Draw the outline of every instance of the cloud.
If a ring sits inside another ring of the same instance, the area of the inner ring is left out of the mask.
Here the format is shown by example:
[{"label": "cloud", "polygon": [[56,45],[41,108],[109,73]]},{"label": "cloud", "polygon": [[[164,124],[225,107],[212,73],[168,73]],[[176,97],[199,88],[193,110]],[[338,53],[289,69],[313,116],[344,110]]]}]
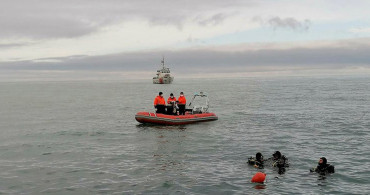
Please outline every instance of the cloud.
[{"label": "cloud", "polygon": [[35,0],[19,1],[21,0],[5,0],[1,2],[0,13],[0,26],[2,27],[0,33],[0,39],[10,37],[29,37],[38,39],[53,38],[68,38],[79,37],[93,33],[104,27],[133,20],[143,20],[148,21],[154,25],[173,25],[180,27],[186,20],[191,19],[199,15],[213,15],[212,17],[203,21],[204,23],[211,22],[216,22],[222,19],[222,14],[215,15],[213,9],[219,10],[221,7],[223,12],[227,12],[228,8],[240,5],[249,5],[250,2],[236,1],[231,5],[222,1],[200,1],[190,0],[185,2],[165,0],[153,1],[148,0],[128,1],[112,0],[108,1],[88,0],[43,1]]},{"label": "cloud", "polygon": [[227,16],[225,14],[219,13],[217,14],[216,14],[210,17],[205,19],[201,19],[198,17],[194,20],[198,20],[198,24],[204,26],[212,25],[216,25],[222,23],[225,19]]},{"label": "cloud", "polygon": [[2,44],[0,42],[0,49],[4,48],[4,49],[8,48],[19,47],[29,45],[28,43],[10,43],[4,44],[6,43]]},{"label": "cloud", "polygon": [[92,33],[98,31],[98,25],[92,23],[87,21],[80,20],[65,16],[55,17],[51,18],[43,16],[31,16],[33,17],[28,17],[16,19],[19,22],[10,23],[2,21],[2,29],[0,32],[0,37],[27,37],[39,39],[52,38],[69,38],[78,37]]},{"label": "cloud", "polygon": [[349,32],[356,33],[370,33],[370,27],[366,28],[353,28],[349,29]]},{"label": "cloud", "polygon": [[65,61],[70,60],[80,59],[88,57],[87,55],[75,55],[71,56],[63,57],[45,58],[40,58],[32,60],[32,62],[37,63],[42,62],[40,63],[49,62],[61,62]]},{"label": "cloud", "polygon": [[256,22],[261,24],[263,26],[271,27],[274,31],[278,29],[289,29],[295,31],[299,31],[303,32],[304,31],[308,31],[311,25],[311,21],[309,19],[305,19],[300,21],[292,17],[290,17],[282,18],[277,16],[266,19],[260,16],[253,16],[251,20],[252,22]]},{"label": "cloud", "polygon": [[[271,1],[237,0],[230,2],[218,0],[208,0],[200,1],[194,0],[182,1],[160,0],[156,1],[148,0],[127,1],[117,0],[102,1],[98,0],[65,0],[61,1],[19,0],[2,0],[0,8],[0,60],[7,64],[11,61],[21,61],[17,65],[28,64],[27,69],[37,65],[41,68],[48,68],[48,62],[51,68],[64,68],[73,69],[72,65],[63,66],[66,61],[76,64],[76,68],[93,67],[87,65],[81,66],[86,60],[100,68],[100,59],[110,60],[109,57],[125,62],[126,51],[133,55],[137,53],[144,55],[152,50],[161,51],[159,57],[164,53],[172,53],[177,56],[175,50],[181,48],[181,52],[188,53],[195,50],[185,48],[208,45],[210,49],[198,49],[199,54],[213,56],[209,52],[222,55],[234,53],[235,58],[228,59],[233,63],[247,55],[253,63],[254,57],[250,54],[261,55],[271,55],[275,52],[282,52],[288,42],[300,40],[339,39],[353,37],[353,33],[348,32],[348,26],[357,26],[361,23],[368,21],[367,10],[368,1],[359,1],[355,3],[335,4],[330,2],[316,1]],[[241,43],[255,43],[260,50],[248,54],[249,50],[237,51],[239,46],[230,46],[225,44],[239,44]],[[282,45],[277,45],[270,44],[266,47],[256,41],[269,42],[267,41],[286,42]],[[277,36],[268,29],[286,29],[290,32],[285,31]],[[68,59],[68,56],[85,55],[84,59]],[[106,68],[114,70],[120,68],[109,63]],[[353,32],[367,32],[367,29],[352,29]],[[311,20],[320,25],[311,30],[312,26]],[[255,59],[256,64],[261,63],[261,59]],[[312,30],[308,33],[293,33]],[[260,16],[251,21],[252,16]],[[331,27],[337,28],[333,34]],[[232,49],[226,52],[223,47]],[[353,25],[351,21],[360,21]],[[88,61],[93,58],[98,62]],[[200,62],[208,60],[199,58]],[[329,6],[336,9],[325,9]],[[339,26],[346,22],[347,26]],[[113,53],[121,53],[118,57]],[[212,47],[217,45],[221,47]]]},{"label": "cloud", "polygon": [[45,59],[39,59],[34,61],[4,62],[0,63],[0,70],[15,70],[74,71],[121,72],[140,71],[148,72],[155,71],[159,66],[161,56],[165,55],[166,61],[170,66],[173,71],[184,73],[194,72],[215,73],[223,72],[228,73],[235,73],[243,71],[256,69],[261,70],[266,69],[266,71],[279,70],[286,67],[288,69],[296,67],[310,69],[312,68],[319,69],[325,68],[338,69],[350,66],[370,66],[370,39],[356,39],[354,40],[319,42],[309,42],[297,44],[287,45],[283,43],[277,45],[261,44],[260,48],[255,45],[243,44],[237,46],[223,47],[203,47],[190,49],[172,50],[157,50],[142,52],[120,53],[120,54],[97,56],[75,56]]},{"label": "cloud", "polygon": [[274,17],[267,21],[267,25],[271,26],[274,30],[281,28],[289,29],[294,30],[303,31],[307,31],[309,28],[311,24],[310,20],[306,19],[302,21],[299,21],[294,18],[290,17],[286,18]]},{"label": "cloud", "polygon": [[[343,2],[339,3],[316,1],[271,1],[237,0],[232,1],[232,3],[220,0],[205,0],[201,1],[193,0],[182,1],[160,0],[155,1],[147,0],[124,1],[120,0],[111,0],[107,1],[95,0],[65,0],[61,1],[19,0],[2,0],[0,8],[0,39],[6,39],[10,37],[28,37],[36,39],[74,38],[92,34],[97,32],[103,28],[114,25],[137,20],[142,20],[148,22],[153,25],[173,25],[181,30],[185,22],[192,21],[200,25],[213,25],[222,23],[229,15],[237,14],[242,18],[250,18],[257,14],[264,18],[268,15],[280,16],[268,19],[263,23],[276,29],[281,28],[285,28],[297,30],[308,30],[312,21],[324,19],[329,19],[333,20],[337,18],[344,19],[349,18],[354,15],[363,16],[367,14],[368,1],[357,1],[356,4]],[[329,6],[334,9],[317,9]],[[312,14],[315,10],[318,14]],[[286,14],[291,14],[291,18]]]},{"label": "cloud", "polygon": [[2,2],[2,5],[0,9],[0,25],[2,29],[0,32],[0,39],[2,38],[25,37],[41,39],[63,37],[78,37],[96,31],[101,21],[90,20],[89,17],[84,16],[84,13],[82,7],[77,7],[73,9],[73,4],[62,4],[55,1],[44,1],[42,2],[34,0],[24,1],[21,2],[17,1],[8,1]]}]

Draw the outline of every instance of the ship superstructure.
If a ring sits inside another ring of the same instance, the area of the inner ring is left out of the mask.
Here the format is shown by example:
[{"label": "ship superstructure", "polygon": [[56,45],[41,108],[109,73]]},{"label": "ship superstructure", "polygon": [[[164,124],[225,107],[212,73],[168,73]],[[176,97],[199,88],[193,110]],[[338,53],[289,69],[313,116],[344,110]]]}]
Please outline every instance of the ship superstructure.
[{"label": "ship superstructure", "polygon": [[170,70],[169,68],[165,66],[164,60],[164,56],[161,62],[162,68],[162,69],[157,70],[156,76],[154,77],[153,78],[153,84],[171,84],[173,82],[174,78],[175,77],[171,77]]}]

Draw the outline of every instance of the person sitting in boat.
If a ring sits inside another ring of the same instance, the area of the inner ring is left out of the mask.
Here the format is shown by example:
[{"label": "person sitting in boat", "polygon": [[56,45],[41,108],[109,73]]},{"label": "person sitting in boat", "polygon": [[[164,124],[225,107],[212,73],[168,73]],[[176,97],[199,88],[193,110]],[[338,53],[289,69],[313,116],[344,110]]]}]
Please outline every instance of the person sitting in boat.
[{"label": "person sitting in boat", "polygon": [[172,92],[170,95],[170,96],[167,101],[167,114],[171,115],[175,115],[177,114],[176,105],[176,96],[175,98]]},{"label": "person sitting in boat", "polygon": [[179,115],[185,115],[185,113],[186,99],[183,92],[180,92],[180,95],[177,102],[178,102],[179,111]]},{"label": "person sitting in boat", "polygon": [[263,169],[264,165],[263,167],[264,161],[263,156],[259,151],[257,154],[256,152],[256,156],[255,158],[253,157],[248,158],[248,164],[252,165],[257,168],[262,169]]},{"label": "person sitting in boat", "polygon": [[320,174],[321,175],[325,175],[329,173],[333,173],[335,172],[334,167],[333,165],[327,164],[327,159],[325,157],[321,157],[318,162],[318,164],[316,168],[314,168],[310,169],[310,172],[315,172]]},{"label": "person sitting in boat", "polygon": [[156,110],[156,113],[160,113],[165,114],[165,109],[166,103],[164,98],[163,97],[163,93],[161,92],[159,92],[159,94],[154,100],[154,106]]}]

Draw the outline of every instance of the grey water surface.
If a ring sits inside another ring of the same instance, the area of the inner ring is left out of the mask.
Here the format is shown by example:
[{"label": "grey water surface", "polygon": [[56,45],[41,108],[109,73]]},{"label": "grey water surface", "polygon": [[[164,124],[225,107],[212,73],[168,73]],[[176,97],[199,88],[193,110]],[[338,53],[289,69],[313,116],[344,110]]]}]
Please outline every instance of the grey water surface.
[{"label": "grey water surface", "polygon": [[[81,81],[59,82],[0,82],[0,194],[369,194],[370,190],[370,112],[370,77],[336,76],[330,77],[246,78],[238,79],[176,79],[172,85],[153,85],[150,79],[143,81]],[[143,125],[135,121],[134,114],[140,111],[153,111],[153,98],[162,90],[166,99],[171,92],[177,96],[182,90],[189,101],[195,91],[206,91],[210,97],[210,110],[219,116],[219,120],[215,121],[181,126],[163,126]],[[254,156],[256,152],[261,152],[267,159],[277,149],[289,158],[291,165],[282,176],[269,166],[262,170],[258,170],[246,163],[249,156]],[[325,177],[309,173],[309,169],[317,165],[318,159],[323,156],[327,157],[329,163],[335,166],[336,174]],[[263,171],[268,175],[265,184],[256,184],[249,182],[256,171]]]}]

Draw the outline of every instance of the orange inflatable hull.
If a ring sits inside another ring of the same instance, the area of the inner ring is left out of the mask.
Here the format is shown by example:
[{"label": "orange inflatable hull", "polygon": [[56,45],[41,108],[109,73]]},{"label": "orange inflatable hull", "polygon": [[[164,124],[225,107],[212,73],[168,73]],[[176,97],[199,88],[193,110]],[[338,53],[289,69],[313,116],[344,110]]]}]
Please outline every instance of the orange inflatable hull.
[{"label": "orange inflatable hull", "polygon": [[218,117],[213,113],[192,114],[180,115],[173,115],[159,114],[148,112],[138,112],[135,116],[135,118],[138,122],[143,123],[159,124],[164,125],[181,125],[194,123],[199,122],[218,120]]}]

